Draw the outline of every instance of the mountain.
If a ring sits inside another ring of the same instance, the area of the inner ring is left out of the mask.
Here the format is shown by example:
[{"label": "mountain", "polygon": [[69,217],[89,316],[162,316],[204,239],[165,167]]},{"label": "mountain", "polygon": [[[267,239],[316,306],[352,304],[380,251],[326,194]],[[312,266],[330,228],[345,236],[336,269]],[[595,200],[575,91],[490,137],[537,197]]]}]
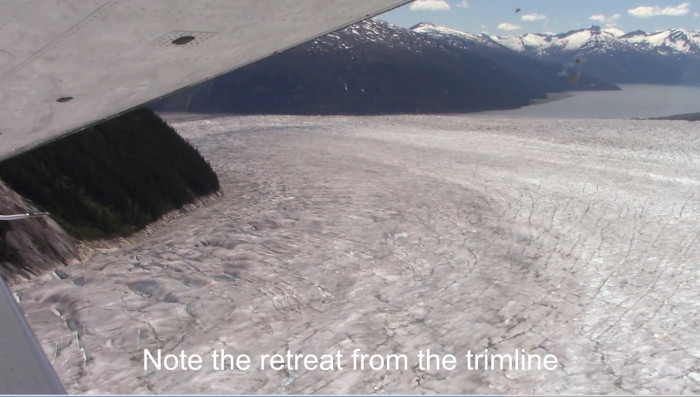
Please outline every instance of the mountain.
[{"label": "mountain", "polygon": [[581,70],[598,78],[620,84],[628,83],[700,85],[700,33],[682,29],[670,29],[653,33],[647,33],[640,31],[625,33],[617,29],[604,29],[596,26],[585,29],[581,29],[559,34],[527,34],[506,37],[488,36],[493,42],[535,59],[550,61],[570,65],[577,65]]},{"label": "mountain", "polygon": [[618,89],[610,84],[590,76],[586,73],[581,73],[580,68],[576,66],[567,66],[555,61],[539,60],[514,50],[485,34],[480,35],[459,31],[428,23],[421,23],[412,27],[411,31],[419,33],[444,46],[448,46],[466,52],[476,53],[495,63],[512,75],[518,77],[524,84],[535,87],[544,87],[550,92],[578,90]]},{"label": "mountain", "polygon": [[371,19],[321,37],[315,40],[244,67],[195,87],[189,88],[150,105],[155,110],[249,114],[279,113],[294,114],[366,114],[467,112],[522,107],[550,92],[559,92],[575,89],[617,89],[614,85],[586,76],[568,76],[562,66],[529,58],[499,45],[490,52],[480,50],[490,43],[483,42],[469,49],[466,42],[455,44],[418,31],[401,28],[376,19]]},{"label": "mountain", "polygon": [[625,41],[638,44],[643,48],[650,49],[655,51],[662,55],[666,55],[683,54],[693,56],[696,58],[700,58],[700,32],[689,31],[682,29],[672,29],[650,34],[646,34],[642,31],[638,31],[627,34],[622,37]]}]

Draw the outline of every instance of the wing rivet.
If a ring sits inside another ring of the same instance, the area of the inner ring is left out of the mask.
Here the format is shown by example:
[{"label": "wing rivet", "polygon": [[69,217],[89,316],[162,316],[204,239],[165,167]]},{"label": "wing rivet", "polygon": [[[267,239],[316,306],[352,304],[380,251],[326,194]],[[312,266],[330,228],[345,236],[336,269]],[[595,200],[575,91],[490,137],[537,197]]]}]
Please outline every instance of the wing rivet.
[{"label": "wing rivet", "polygon": [[64,96],[66,97],[61,97],[56,100],[56,102],[63,103],[68,102],[74,99],[70,96]]},{"label": "wing rivet", "polygon": [[195,37],[190,35],[187,35],[179,37],[172,41],[172,44],[177,45],[184,45],[193,41],[194,39],[195,41]]}]

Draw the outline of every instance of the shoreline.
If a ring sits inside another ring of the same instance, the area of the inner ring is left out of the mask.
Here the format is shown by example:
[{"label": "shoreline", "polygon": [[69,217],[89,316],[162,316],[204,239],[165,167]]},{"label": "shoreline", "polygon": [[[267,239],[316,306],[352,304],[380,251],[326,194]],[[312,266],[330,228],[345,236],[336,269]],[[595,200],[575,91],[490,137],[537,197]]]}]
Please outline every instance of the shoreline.
[{"label": "shoreline", "polygon": [[530,104],[524,107],[527,107],[549,103],[563,100],[569,98],[573,97],[575,94],[570,91],[565,92],[557,93],[548,93],[546,98],[541,98],[532,100]]}]

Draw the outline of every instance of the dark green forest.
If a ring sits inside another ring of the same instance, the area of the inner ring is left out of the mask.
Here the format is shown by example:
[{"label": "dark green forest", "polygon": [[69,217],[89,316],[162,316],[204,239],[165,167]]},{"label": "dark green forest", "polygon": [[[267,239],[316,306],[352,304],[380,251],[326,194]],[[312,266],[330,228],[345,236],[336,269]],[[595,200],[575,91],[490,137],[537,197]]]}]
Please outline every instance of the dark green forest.
[{"label": "dark green forest", "polygon": [[52,217],[70,234],[79,239],[95,239],[129,235],[156,220],[165,213],[219,190],[218,178],[204,158],[186,141],[152,111],[142,108],[124,114],[0,163],[0,178],[11,188],[34,203],[40,210],[50,212]]}]

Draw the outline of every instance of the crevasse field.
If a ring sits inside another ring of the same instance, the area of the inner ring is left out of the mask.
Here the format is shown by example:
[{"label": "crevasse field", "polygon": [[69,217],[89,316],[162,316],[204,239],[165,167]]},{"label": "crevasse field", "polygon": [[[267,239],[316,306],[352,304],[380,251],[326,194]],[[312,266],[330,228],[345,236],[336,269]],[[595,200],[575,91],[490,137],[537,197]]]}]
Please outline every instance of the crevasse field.
[{"label": "crevasse field", "polygon": [[[263,116],[181,121],[173,125],[209,159],[219,175],[225,195],[216,202],[183,215],[142,242],[125,248],[102,250],[82,266],[66,269],[69,279],[44,276],[13,289],[67,390],[74,393],[217,393],[554,394],[700,393],[700,124],[664,121],[507,119],[486,116],[303,117]],[[464,357],[485,351],[511,355],[517,348],[539,357],[553,353],[559,362],[555,370],[468,370]],[[289,351],[306,354],[343,353],[343,371],[259,370],[257,356]],[[202,370],[144,370],[144,349],[200,355],[205,359]],[[407,354],[408,369],[356,370],[348,367],[353,349],[370,354]],[[223,349],[230,354],[249,354],[254,364],[250,370],[215,371],[209,363],[211,351]],[[458,363],[454,370],[418,367],[415,353],[426,348],[437,354],[454,354]]]}]

